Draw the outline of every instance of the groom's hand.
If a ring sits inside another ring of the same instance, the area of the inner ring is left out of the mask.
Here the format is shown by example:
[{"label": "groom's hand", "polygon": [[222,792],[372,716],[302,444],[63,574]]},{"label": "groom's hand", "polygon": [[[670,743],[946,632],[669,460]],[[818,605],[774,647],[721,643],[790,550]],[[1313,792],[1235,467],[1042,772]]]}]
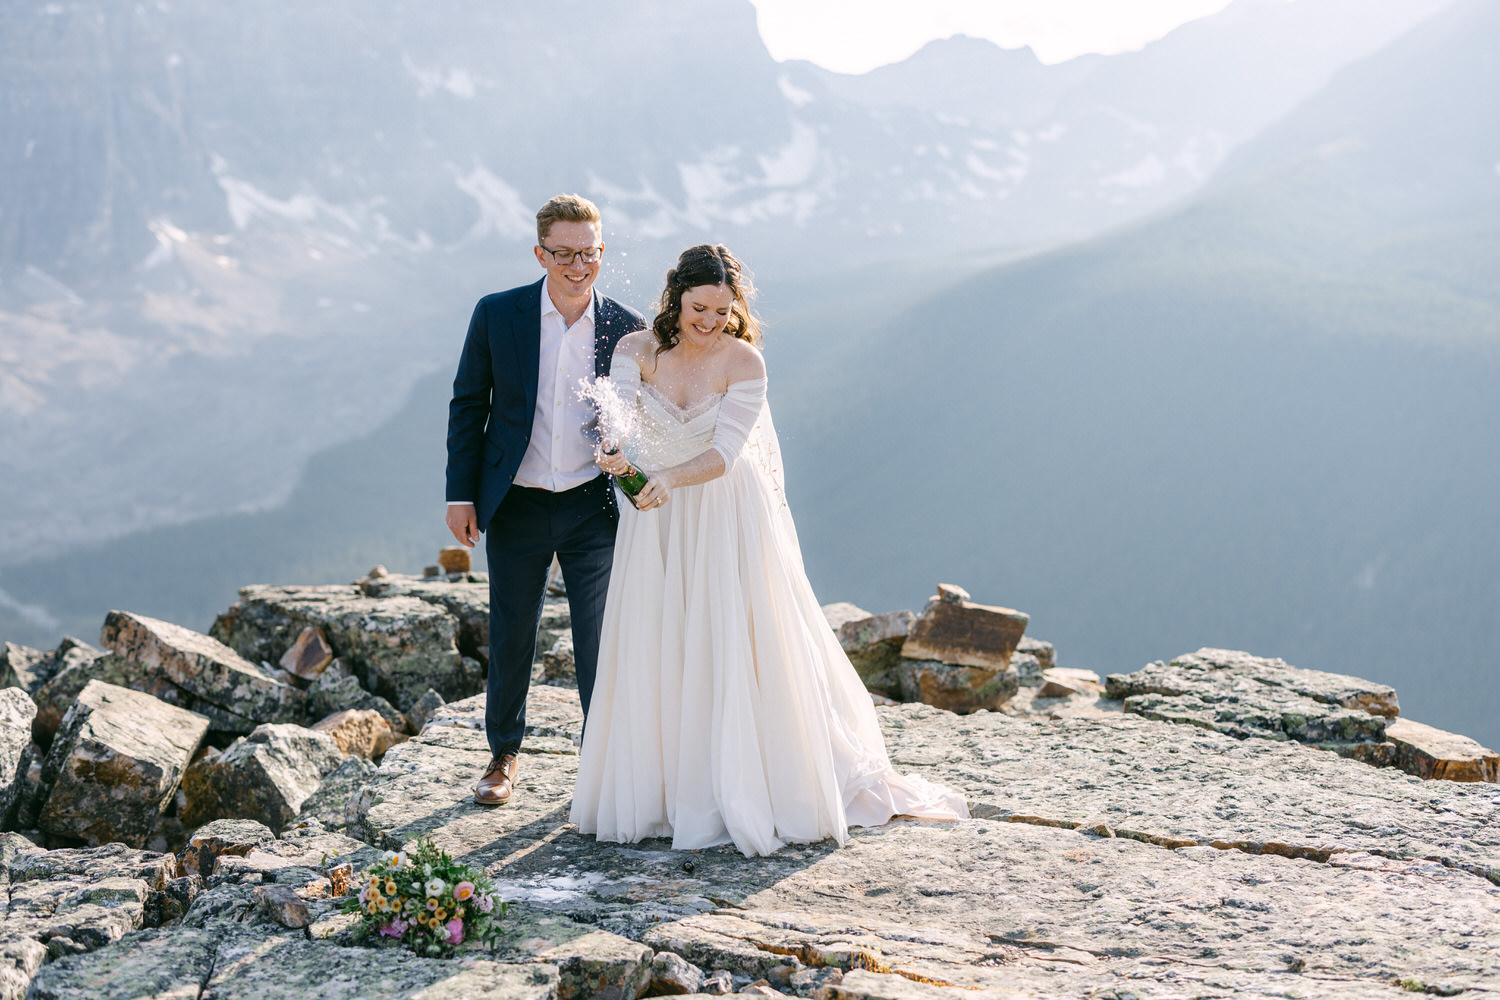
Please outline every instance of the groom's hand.
[{"label": "groom's hand", "polygon": [[466,547],[473,548],[479,536],[476,510],[473,504],[451,504],[447,506],[446,523],[456,540]]}]

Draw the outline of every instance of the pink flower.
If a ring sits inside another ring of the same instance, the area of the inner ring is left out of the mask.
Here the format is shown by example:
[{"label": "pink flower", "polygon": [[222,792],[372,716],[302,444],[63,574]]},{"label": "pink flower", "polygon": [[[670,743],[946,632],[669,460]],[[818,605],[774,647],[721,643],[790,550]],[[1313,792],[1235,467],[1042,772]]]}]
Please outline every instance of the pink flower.
[{"label": "pink flower", "polygon": [[459,901],[465,901],[474,895],[475,888],[472,882],[464,881],[457,884],[454,888],[454,898]]},{"label": "pink flower", "polygon": [[493,898],[490,895],[480,896],[477,905],[480,911],[487,914],[493,910],[494,904]]},{"label": "pink flower", "polygon": [[400,938],[411,925],[403,919],[397,918],[389,923],[379,931],[381,935]]},{"label": "pink flower", "polygon": [[463,919],[455,917],[446,923],[445,928],[448,932],[447,941],[451,944],[458,944],[462,942],[464,937]]}]

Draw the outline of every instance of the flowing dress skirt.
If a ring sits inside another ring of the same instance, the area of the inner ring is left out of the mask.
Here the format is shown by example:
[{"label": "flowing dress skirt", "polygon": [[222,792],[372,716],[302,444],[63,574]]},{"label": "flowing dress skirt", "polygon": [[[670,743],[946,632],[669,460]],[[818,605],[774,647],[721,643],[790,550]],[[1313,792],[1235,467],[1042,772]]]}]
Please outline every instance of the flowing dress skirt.
[{"label": "flowing dress skirt", "polygon": [[621,516],[601,638],[598,672],[582,748],[571,818],[583,832],[620,843],[669,836],[675,849],[694,849],[731,842],[747,855],[765,855],[788,843],[847,838],[847,827],[881,825],[897,814],[949,820],[968,816],[961,795],[921,778],[898,775],[890,766],[869,695],[824,618],[806,576],[792,519],[773,481],[757,464],[740,458],[721,477],[701,485],[677,488],[663,507],[641,513],[620,496]]}]

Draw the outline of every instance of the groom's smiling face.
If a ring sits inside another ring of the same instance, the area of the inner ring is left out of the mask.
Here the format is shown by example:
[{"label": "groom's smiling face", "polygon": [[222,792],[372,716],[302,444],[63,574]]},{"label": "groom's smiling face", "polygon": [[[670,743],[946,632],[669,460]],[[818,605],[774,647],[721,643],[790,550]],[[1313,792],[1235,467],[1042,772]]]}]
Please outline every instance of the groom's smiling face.
[{"label": "groom's smiling face", "polygon": [[[552,224],[543,245],[535,248],[536,257],[546,271],[549,290],[552,294],[567,297],[574,297],[588,294],[599,273],[602,261],[585,263],[577,252],[602,246],[601,233],[592,223],[562,221]],[[559,264],[550,251],[573,251],[574,255],[570,264]]]}]

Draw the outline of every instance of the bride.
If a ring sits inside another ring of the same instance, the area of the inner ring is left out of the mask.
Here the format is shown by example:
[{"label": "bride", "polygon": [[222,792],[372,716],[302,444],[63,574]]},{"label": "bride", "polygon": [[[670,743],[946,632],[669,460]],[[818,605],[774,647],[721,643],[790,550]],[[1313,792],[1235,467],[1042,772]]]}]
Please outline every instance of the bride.
[{"label": "bride", "polygon": [[739,262],[724,246],[700,245],[685,251],[669,273],[653,326],[622,338],[613,357],[610,380],[632,405],[635,429],[620,442],[621,452],[596,456],[603,471],[620,476],[633,464],[650,477],[633,506],[622,498],[596,677],[570,818],[582,832],[620,843],[669,836],[675,849],[694,849],[732,842],[746,855],[768,855],[788,842],[845,841],[849,826],[874,826],[901,814],[944,820],[968,816],[961,795],[920,778],[896,774],[885,751],[872,702],[821,613],[807,577],[780,481],[779,453],[766,402],[767,378],[749,298],[754,292]]}]

